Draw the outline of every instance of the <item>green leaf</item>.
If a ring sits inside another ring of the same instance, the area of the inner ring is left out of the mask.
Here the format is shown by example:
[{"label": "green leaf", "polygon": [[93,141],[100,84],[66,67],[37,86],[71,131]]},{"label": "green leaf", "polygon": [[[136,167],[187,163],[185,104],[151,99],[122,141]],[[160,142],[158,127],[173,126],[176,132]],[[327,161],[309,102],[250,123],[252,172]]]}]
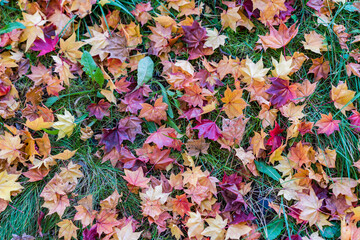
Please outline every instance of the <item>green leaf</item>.
[{"label": "green leaf", "polygon": [[284,221],[283,219],[279,219],[271,223],[266,226],[267,230],[267,240],[272,240],[277,239],[277,238],[280,234],[284,228]]},{"label": "green leaf", "polygon": [[103,86],[104,82],[104,78],[103,73],[99,67],[97,67],[95,73],[94,72],[93,76],[95,80],[100,86],[101,87]]},{"label": "green leaf", "polygon": [[60,99],[60,97],[54,96],[50,97],[49,97],[45,103],[45,104],[47,107],[51,107],[54,103]]},{"label": "green leaf", "polygon": [[137,82],[137,88],[138,88],[145,84],[152,78],[154,69],[154,63],[151,58],[147,56],[139,61],[138,65]]},{"label": "green leaf", "polygon": [[15,29],[24,29],[26,28],[22,23],[18,22],[14,22],[10,23],[6,25],[5,26],[5,27],[0,30],[0,35],[6,33],[10,32]]},{"label": "green leaf", "polygon": [[42,129],[43,131],[51,135],[57,135],[59,131],[60,130],[54,130]]},{"label": "green leaf", "polygon": [[323,231],[320,231],[323,238],[324,237],[330,239],[336,239],[341,236],[340,235],[339,233],[341,232],[340,227],[341,226],[337,223],[333,223],[333,225],[332,226],[328,226],[324,227]]},{"label": "green leaf", "polygon": [[147,129],[148,129],[150,133],[156,132],[157,130],[156,126],[154,122],[151,122],[145,121],[146,126],[147,124]]},{"label": "green leaf", "polygon": [[280,174],[272,167],[268,165],[263,162],[257,161],[255,161],[255,163],[257,170],[267,175],[278,182],[281,177]]},{"label": "green leaf", "polygon": [[81,61],[80,61],[83,66],[83,69],[87,75],[88,74],[91,78],[93,75],[94,71],[98,68],[90,53],[88,51],[84,51],[82,55]]},{"label": "green leaf", "polygon": [[168,120],[166,122],[169,126],[175,129],[179,134],[183,134],[179,128],[177,126],[172,120],[173,119],[168,118]]}]

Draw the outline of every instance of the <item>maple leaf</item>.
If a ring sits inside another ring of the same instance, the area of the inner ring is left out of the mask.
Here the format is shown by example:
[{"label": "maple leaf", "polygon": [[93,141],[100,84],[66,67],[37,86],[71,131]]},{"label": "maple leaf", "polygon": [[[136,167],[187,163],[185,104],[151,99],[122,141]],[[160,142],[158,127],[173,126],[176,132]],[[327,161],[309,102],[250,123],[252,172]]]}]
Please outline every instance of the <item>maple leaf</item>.
[{"label": "maple leaf", "polygon": [[158,128],[156,132],[154,132],[146,139],[145,143],[154,143],[159,147],[157,148],[161,149],[165,146],[168,147],[172,146],[175,139],[174,139],[170,137],[176,131],[172,128],[165,128],[165,125],[164,125],[159,128]]},{"label": "maple leaf", "polygon": [[335,168],[336,156],[336,149],[332,150],[327,147],[324,152],[322,149],[318,149],[318,153],[316,154],[316,158],[322,165],[327,167],[330,168]]},{"label": "maple leaf", "polygon": [[183,195],[176,195],[176,199],[173,199],[172,201],[173,207],[173,211],[177,213],[182,217],[189,212],[190,212],[190,207],[194,204],[189,203],[187,198],[186,194],[181,194]]},{"label": "maple leaf", "polygon": [[40,131],[38,130],[46,129],[52,126],[54,124],[51,122],[45,122],[42,116],[38,117],[40,118],[37,118],[33,121],[31,121],[27,120],[25,125],[29,128],[35,131]]},{"label": "maple leaf", "polygon": [[189,60],[195,59],[203,55],[207,55],[212,53],[212,51],[207,51],[204,45],[207,39],[206,33],[206,29],[200,26],[200,24],[196,21],[194,21],[191,26],[182,26],[183,31],[184,31],[183,41],[188,45],[190,55]]},{"label": "maple leaf", "polygon": [[78,229],[73,223],[72,221],[68,219],[65,219],[60,222],[56,225],[60,227],[59,232],[59,238],[64,237],[64,240],[71,240],[73,236],[73,238],[77,239],[77,235],[76,232]]},{"label": "maple leaf", "polygon": [[279,136],[284,130],[285,129],[281,129],[277,122],[275,122],[275,128],[270,131],[270,137],[267,142],[266,144],[272,146],[272,152],[279,148],[282,144],[282,140],[285,138],[281,136]]},{"label": "maple leaf", "polygon": [[115,218],[117,218],[117,214],[107,210],[101,210],[99,214],[97,215],[96,220],[97,232],[100,236],[103,233],[108,234],[113,232],[114,231],[113,228],[119,224],[119,221]]},{"label": "maple leaf", "polygon": [[226,232],[225,229],[226,224],[227,226],[227,219],[223,220],[221,216],[218,214],[217,213],[215,218],[209,218],[205,220],[205,221],[210,225],[203,230],[205,231],[202,231],[202,234],[206,236],[210,236],[210,239],[213,240],[219,240],[224,239],[224,236]]},{"label": "maple leaf", "polygon": [[223,35],[219,35],[218,31],[215,27],[214,30],[208,28],[206,29],[207,35],[207,39],[204,45],[204,47],[210,47],[214,50],[216,49],[221,45],[222,47],[225,43],[226,38],[227,40],[227,36]]},{"label": "maple leaf", "polygon": [[265,35],[266,36],[259,36],[259,41],[262,45],[265,50],[268,48],[277,49],[285,46],[296,36],[298,32],[298,27],[297,29],[294,23],[289,29],[282,21],[280,23],[279,30],[276,30],[271,24],[270,27],[270,33]]},{"label": "maple leaf", "polygon": [[317,11],[321,11],[319,10],[323,7],[324,1],[325,0],[310,0],[305,4],[308,6],[313,9]]},{"label": "maple leaf", "polygon": [[141,125],[142,120],[137,117],[133,116],[129,116],[120,120],[118,124],[115,128],[109,129],[103,129],[101,139],[99,143],[101,145],[105,145],[105,150],[108,154],[114,147],[119,152],[121,152],[121,145],[124,140],[128,140],[132,142],[134,141],[137,134],[142,134],[141,129]]},{"label": "maple leaf", "polygon": [[37,11],[33,14],[28,14],[24,12],[22,13],[23,17],[24,20],[22,22],[26,28],[24,29],[20,39],[20,42],[27,40],[26,44],[26,48],[25,51],[29,51],[28,50],[37,37],[38,37],[44,41],[45,41],[45,38],[44,33],[41,27],[42,26],[46,23],[46,20],[43,20],[42,16],[41,16],[39,11]]},{"label": "maple leaf", "polygon": [[335,131],[339,131],[339,122],[340,124],[341,120],[334,120],[332,115],[331,113],[327,114],[329,115],[321,114],[321,119],[314,125],[318,127],[319,127],[318,133],[324,133],[328,136],[329,136]]},{"label": "maple leaf", "polygon": [[55,50],[55,47],[59,39],[57,36],[54,39],[50,38],[45,38],[45,41],[41,40],[43,39],[38,39],[34,41],[34,47],[33,45],[30,49],[34,51],[40,51],[40,52],[37,57],[42,56],[46,54]]},{"label": "maple leaf", "polygon": [[78,182],[78,178],[82,178],[84,176],[82,172],[80,171],[81,165],[77,164],[74,164],[71,160],[70,162],[65,168],[63,167],[59,168],[61,169],[61,173],[60,171],[59,175],[63,180],[64,181],[69,182],[73,182],[77,183]]},{"label": "maple leaf", "polygon": [[194,85],[185,88],[185,94],[181,97],[179,99],[184,101],[188,103],[189,105],[194,107],[198,106],[202,107],[203,106],[203,102],[205,99],[205,97],[203,95],[203,89],[198,86],[199,85],[194,84]]},{"label": "maple leaf", "polygon": [[354,98],[355,94],[355,91],[349,90],[348,89],[348,88],[345,81],[345,83],[340,81],[337,87],[333,86],[330,92],[330,96],[332,100],[333,102],[334,100],[334,105],[338,110],[339,108],[344,115],[346,111],[349,111],[355,109],[355,108],[352,102],[349,102]]},{"label": "maple leaf", "polygon": [[68,198],[66,195],[62,195],[56,194],[54,198],[50,200],[43,202],[45,203],[41,206],[49,209],[48,215],[50,215],[56,212],[59,216],[61,218],[64,213],[66,209],[66,208],[70,206],[70,203]]},{"label": "maple leaf", "polygon": [[299,218],[305,221],[308,221],[310,226],[314,225],[316,223],[320,220],[320,208],[322,205],[323,199],[320,200],[316,195],[313,189],[311,187],[310,190],[309,194],[305,194],[303,193],[299,194],[300,198],[299,202],[295,204],[296,208],[300,209],[301,211]]},{"label": "maple leaf", "polygon": [[144,177],[143,169],[140,167],[135,171],[131,171],[126,169],[124,170],[125,176],[122,177],[128,182],[128,186],[130,190],[132,190],[134,189],[136,193],[136,189],[141,188],[148,188],[148,184],[150,180],[149,178]]},{"label": "maple leaf", "polygon": [[358,111],[354,110],[352,110],[352,112],[353,114],[347,119],[350,120],[351,126],[352,129],[353,127],[355,131],[360,132],[360,113]]},{"label": "maple leaf", "polygon": [[341,48],[342,49],[349,50],[349,49],[346,43],[351,35],[345,32],[346,29],[345,26],[341,25],[338,25],[334,24],[333,26],[333,30],[336,35],[337,35]]},{"label": "maple leaf", "polygon": [[113,58],[118,59],[122,62],[125,62],[126,60],[129,56],[129,50],[127,47],[127,42],[126,37],[123,37],[117,34],[113,34],[113,36],[112,36],[107,39],[108,43],[106,47],[102,49],[105,52],[110,53],[110,54],[109,58]]},{"label": "maple leaf", "polygon": [[224,97],[220,100],[225,103],[224,107],[223,108],[230,119],[243,115],[243,111],[247,105],[247,104],[243,98],[242,100],[242,90],[234,89],[236,90],[232,91],[231,90],[228,86],[224,93]]},{"label": "maple leaf", "polygon": [[232,7],[234,8],[230,8],[226,11],[224,10],[221,14],[221,23],[224,28],[229,27],[234,31],[236,32],[237,23],[240,19],[241,21],[241,17],[238,13],[240,7]]},{"label": "maple leaf", "polygon": [[77,212],[74,217],[74,220],[80,220],[83,226],[87,226],[93,223],[93,221],[97,212],[98,211],[93,210],[93,199],[92,195],[87,195],[89,196],[85,197],[78,201],[79,206],[75,206],[75,208],[77,211]]},{"label": "maple leaf", "polygon": [[5,135],[0,136],[0,159],[6,159],[9,164],[11,164],[16,158],[20,157],[20,153],[21,155],[20,149],[25,145],[21,143],[20,135],[19,137],[18,135],[14,136],[7,132],[5,132]]},{"label": "maple leaf", "polygon": [[360,64],[354,63],[350,63],[346,65],[346,70],[347,74],[349,77],[353,74],[358,77],[360,77]]},{"label": "maple leaf", "polygon": [[264,129],[268,127],[269,126],[273,127],[275,122],[276,116],[277,118],[278,109],[270,109],[270,104],[262,104],[261,107],[261,109],[258,116],[261,120],[262,118],[262,125]]},{"label": "maple leaf", "polygon": [[71,61],[71,62],[76,63],[78,59],[80,59],[82,55],[82,52],[78,50],[81,47],[86,44],[83,42],[76,42],[76,36],[75,31],[68,39],[64,41],[61,37],[60,42],[60,49],[59,53],[63,53],[65,57]]},{"label": "maple leaf", "polygon": [[98,55],[102,61],[103,60],[104,60],[108,54],[107,52],[103,51],[103,50],[109,43],[107,40],[108,36],[109,38],[109,33],[110,32],[106,31],[104,33],[96,31],[97,30],[92,30],[91,33],[92,33],[92,37],[89,39],[84,40],[85,43],[92,45],[92,46],[89,52],[91,56],[95,56]]},{"label": "maple leaf", "polygon": [[195,129],[199,130],[198,137],[200,138],[202,137],[210,139],[214,141],[216,141],[219,137],[223,136],[222,135],[219,128],[218,127],[215,122],[211,122],[213,121],[206,119],[204,119],[200,122],[194,127],[191,129]]},{"label": "maple leaf", "polygon": [[253,151],[255,156],[258,157],[261,149],[265,151],[264,140],[267,134],[262,130],[261,129],[261,133],[255,132],[254,138],[253,136],[251,140],[251,144],[253,147]]},{"label": "maple leaf", "polygon": [[90,104],[87,108],[87,109],[90,113],[89,116],[94,116],[99,120],[103,120],[101,119],[105,116],[109,117],[110,115],[109,111],[107,110],[110,108],[111,104],[107,102],[106,103],[104,99],[101,99],[97,104],[95,103]]},{"label": "maple leaf", "polygon": [[230,225],[226,233],[226,235],[225,239],[239,239],[243,236],[251,232],[252,228],[245,224],[247,223],[244,222],[242,223],[234,224]]},{"label": "maple leaf", "polygon": [[99,235],[97,232],[97,225],[93,225],[90,229],[86,228],[84,229],[83,234],[83,240],[94,240],[98,239]]},{"label": "maple leaf", "polygon": [[296,98],[297,94],[296,95],[297,90],[297,86],[294,84],[290,85],[288,80],[283,79],[279,78],[271,78],[269,79],[273,82],[269,89],[265,91],[267,93],[272,95],[270,99],[270,102],[278,107],[282,106],[293,99]]},{"label": "maple leaf", "polygon": [[73,117],[70,112],[65,109],[65,111],[64,115],[56,114],[58,121],[53,124],[53,128],[57,129],[59,130],[58,135],[58,140],[66,136],[66,134],[69,138],[72,135],[74,128],[77,125],[73,122],[75,121],[74,115]]},{"label": "maple leaf", "polygon": [[207,151],[210,145],[210,143],[206,143],[204,138],[199,138],[201,139],[195,139],[197,140],[192,139],[188,140],[186,144],[186,147],[190,156],[199,156],[200,153],[205,154],[207,154]]},{"label": "maple leaf", "polygon": [[248,84],[249,86],[253,81],[257,81],[261,82],[265,81],[265,77],[267,73],[269,70],[269,68],[264,68],[262,57],[257,63],[254,63],[247,55],[245,62],[245,66],[239,69],[241,73],[244,77],[242,80],[244,82]]},{"label": "maple leaf", "polygon": [[286,80],[290,80],[289,79],[288,75],[290,75],[292,68],[292,58],[289,58],[287,61],[283,54],[281,53],[279,62],[273,58],[272,59],[273,66],[276,68],[272,71],[272,72],[273,77],[281,78]]},{"label": "maple leaf", "polygon": [[195,237],[198,239],[202,239],[203,235],[202,236],[202,232],[204,229],[204,223],[200,213],[197,211],[196,213],[192,212],[189,212],[189,217],[185,225],[188,227],[188,235],[191,239],[191,237]]},{"label": "maple leaf", "polygon": [[15,174],[8,174],[6,170],[0,172],[0,199],[2,199],[6,201],[11,201],[11,195],[20,191],[20,190],[24,188],[17,182],[15,181],[18,179],[19,175]]},{"label": "maple leaf", "polygon": [[141,104],[142,108],[139,115],[140,118],[144,118],[148,121],[156,122],[159,125],[161,125],[161,120],[167,121],[167,115],[166,111],[168,108],[168,104],[163,102],[163,97],[160,97],[155,101],[154,106],[150,105],[151,104],[143,103]]},{"label": "maple leaf", "polygon": [[322,57],[314,59],[312,59],[313,64],[310,68],[308,73],[313,73],[315,77],[315,81],[317,81],[321,79],[321,78],[326,79],[327,79],[330,69],[329,61],[325,61],[324,63],[324,58],[322,55]]},{"label": "maple leaf", "polygon": [[306,34],[304,35],[305,39],[305,43],[303,40],[302,43],[305,49],[310,50],[316,53],[321,54],[321,51],[327,51],[327,45],[325,42],[325,38],[321,35],[315,32],[316,31],[312,31],[308,34]]},{"label": "maple leaf", "polygon": [[308,165],[308,164],[314,160],[314,151],[312,147],[304,144],[301,141],[297,143],[297,144],[290,148],[290,152],[288,158],[292,161],[296,163],[300,167],[304,164]]},{"label": "maple leaf", "polygon": [[168,165],[169,165],[176,160],[174,159],[169,157],[171,151],[170,149],[160,150],[159,148],[155,148],[152,153],[148,154],[149,160],[150,158],[150,163],[153,164],[155,169],[165,170]]},{"label": "maple leaf", "polygon": [[119,230],[118,228],[115,229],[117,240],[137,240],[140,238],[142,231],[140,232],[134,232],[132,226],[131,221],[128,222],[128,223]]}]

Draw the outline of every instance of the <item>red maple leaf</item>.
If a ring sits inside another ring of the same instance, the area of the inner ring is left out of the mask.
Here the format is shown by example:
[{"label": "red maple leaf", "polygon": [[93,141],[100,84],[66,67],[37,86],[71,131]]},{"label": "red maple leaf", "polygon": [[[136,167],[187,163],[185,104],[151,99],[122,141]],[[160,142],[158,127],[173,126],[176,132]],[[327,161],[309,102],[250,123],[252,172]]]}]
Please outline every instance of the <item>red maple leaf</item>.
[{"label": "red maple leaf", "polygon": [[267,93],[272,95],[270,101],[272,104],[278,106],[276,107],[280,107],[284,105],[291,100],[296,98],[297,94],[296,92],[298,87],[294,84],[290,85],[288,80],[280,79],[282,78],[276,78],[274,77],[269,79],[273,82],[269,89],[265,91]]},{"label": "red maple leaf", "polygon": [[152,142],[155,143],[161,150],[164,146],[169,147],[173,145],[174,138],[170,137],[170,134],[174,133],[176,131],[172,128],[166,128],[163,126],[161,126],[158,130],[150,135],[145,142],[146,143],[150,143]]},{"label": "red maple leaf", "polygon": [[360,132],[360,113],[358,111],[354,110],[351,112],[353,113],[348,119],[350,122],[352,126],[351,127],[355,129],[358,132]]},{"label": "red maple leaf", "polygon": [[99,120],[100,120],[105,116],[110,116],[110,114],[108,111],[109,107],[110,109],[111,104],[107,102],[106,103],[104,99],[101,99],[97,104],[95,103],[90,104],[87,108],[87,109],[90,113],[89,117],[94,116]]},{"label": "red maple leaf", "polygon": [[282,140],[285,138],[279,135],[285,130],[283,128],[282,130],[276,121],[275,123],[275,127],[268,133],[270,133],[270,137],[267,142],[267,145],[273,146],[272,147],[271,153],[272,152],[277,149],[277,148],[281,146],[282,142]]},{"label": "red maple leaf", "polygon": [[0,82],[0,97],[7,95],[11,89],[11,86],[7,86]]},{"label": "red maple leaf", "polygon": [[176,195],[176,199],[174,199],[172,200],[173,206],[173,211],[177,213],[182,217],[190,211],[190,208],[193,204],[188,201],[186,194],[181,194],[183,195]]},{"label": "red maple leaf", "polygon": [[190,55],[189,60],[195,59],[201,56],[209,54],[213,52],[210,48],[204,48],[204,45],[207,38],[206,33],[206,29],[200,26],[200,24],[196,21],[195,20],[191,26],[182,26],[184,33],[183,41],[188,45]]},{"label": "red maple leaf", "polygon": [[116,127],[111,129],[103,129],[101,139],[99,143],[100,145],[104,145],[105,147],[105,152],[108,153],[114,148],[119,152],[121,152],[121,145],[124,140],[128,140],[132,142],[134,141],[137,134],[142,134],[140,122],[141,124],[142,120],[134,116],[128,116],[127,118],[121,119]]},{"label": "red maple leaf", "polygon": [[156,147],[152,153],[148,154],[149,160],[150,158],[150,163],[153,164],[155,169],[158,170],[165,170],[168,165],[175,161],[175,159],[169,157],[169,155],[171,151],[170,149],[160,150],[160,149]]},{"label": "red maple leaf", "polygon": [[329,115],[321,114],[321,118],[322,117],[315,125],[315,126],[319,127],[318,133],[324,133],[328,136],[332,134],[335,131],[339,131],[339,123],[342,121],[338,120],[334,120],[332,115],[330,112]]},{"label": "red maple leaf", "polygon": [[210,121],[212,120],[204,119],[202,121],[198,123],[198,125],[191,129],[195,129],[199,130],[198,136],[200,139],[203,135],[204,138],[207,138],[215,141],[220,137],[222,136],[221,132],[219,128],[216,124],[217,123]]},{"label": "red maple leaf", "polygon": [[45,41],[41,40],[43,39],[38,39],[34,41],[34,44],[30,49],[34,51],[40,51],[40,54],[39,52],[38,57],[46,54],[55,50],[55,47],[57,43],[59,38],[56,36],[54,39],[50,38],[45,38]]}]

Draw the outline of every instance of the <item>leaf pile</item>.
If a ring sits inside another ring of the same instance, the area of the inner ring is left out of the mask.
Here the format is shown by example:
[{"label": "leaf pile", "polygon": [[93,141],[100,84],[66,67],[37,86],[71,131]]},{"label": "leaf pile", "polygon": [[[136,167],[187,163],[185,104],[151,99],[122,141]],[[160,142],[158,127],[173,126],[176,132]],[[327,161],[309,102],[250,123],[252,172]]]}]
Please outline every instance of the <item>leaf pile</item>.
[{"label": "leaf pile", "polygon": [[[215,11],[210,5],[191,0],[138,3],[130,13],[119,1],[104,0],[32,1],[24,0],[17,2],[23,16],[0,29],[0,108],[1,124],[0,147],[0,211],[16,211],[10,201],[20,196],[30,182],[44,183],[38,202],[45,213],[37,219],[37,237],[45,237],[42,227],[50,215],[55,216],[58,239],[116,239],[127,240],[167,236],[171,239],[325,239],[332,226],[341,226],[341,240],[360,239],[358,193],[360,162],[353,158],[347,160],[352,170],[345,173],[340,158],[344,157],[343,152],[331,146],[329,138],[344,138],[344,131],[359,138],[360,120],[357,87],[360,75],[359,37],[335,21],[336,11],[345,7],[360,13],[360,4],[337,0],[311,0],[306,2],[320,28],[299,33],[299,23],[293,20],[300,8],[293,0],[253,0],[220,2]],[[66,140],[74,137],[95,145],[92,157],[120,173],[127,187],[125,192],[114,186],[111,194],[99,200],[82,190],[82,180],[91,166],[78,161],[76,149]],[[254,33],[259,27],[267,33],[258,35],[252,50],[261,53],[261,58],[249,56],[236,57],[228,55],[222,48],[228,45],[229,36],[239,32]],[[138,199],[142,219],[120,208],[118,203],[125,202],[130,194]],[[339,72],[330,67],[330,54],[339,54],[345,61],[341,71],[347,74],[338,81]],[[211,159],[214,149],[219,149],[228,160],[219,159],[220,168],[203,159]],[[275,186],[270,192],[271,198],[265,198],[257,194],[261,182]],[[331,29],[341,53],[336,52],[321,29]],[[294,38],[301,38],[301,45],[296,52],[289,48]],[[88,100],[77,100],[72,106],[66,99],[79,95]],[[263,205],[261,213],[252,211],[255,200]],[[79,81],[85,87],[83,91],[73,90]],[[23,232],[23,238],[14,234],[14,239],[33,239]],[[85,108],[77,107],[80,101],[88,101]],[[275,220],[269,219],[264,212],[272,212]],[[329,102],[317,102],[319,94]]]}]

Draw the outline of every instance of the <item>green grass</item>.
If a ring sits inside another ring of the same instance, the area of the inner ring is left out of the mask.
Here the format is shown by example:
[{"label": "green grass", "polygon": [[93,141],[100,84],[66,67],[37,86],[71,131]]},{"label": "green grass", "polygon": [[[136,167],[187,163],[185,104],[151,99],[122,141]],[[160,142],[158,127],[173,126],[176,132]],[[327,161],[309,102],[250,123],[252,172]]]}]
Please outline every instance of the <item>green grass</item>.
[{"label": "green grass", "polygon": [[[79,122],[72,137],[56,141],[56,136],[51,136],[52,148],[60,151],[63,149],[78,150],[72,161],[81,165],[84,176],[79,182],[74,192],[77,200],[91,193],[94,197],[95,209],[99,209],[99,201],[110,195],[115,189],[124,196],[118,207],[120,217],[133,215],[138,221],[142,220],[138,196],[129,192],[122,177],[123,172],[111,166],[110,162],[102,163],[95,155],[98,148],[97,142],[92,140],[84,142],[80,140],[80,128],[83,124]],[[323,104],[331,101],[329,94],[331,89],[331,85],[337,85],[341,81],[347,81],[349,89],[360,92],[360,84],[357,77],[347,77],[345,67],[348,56],[341,48],[332,28],[317,24],[312,10],[304,5],[304,1],[296,1],[294,6],[297,10],[289,21],[290,25],[296,21],[300,31],[286,48],[286,54],[289,55],[301,49],[310,58],[316,58],[321,56],[302,49],[303,35],[313,30],[325,36],[331,50],[324,54],[325,59],[330,62],[331,71],[328,79],[319,81],[316,90],[307,100],[308,104],[304,111],[306,121],[317,122],[320,118],[320,113],[339,112],[332,104]],[[39,196],[44,186],[64,163],[60,163],[43,181],[32,183],[25,183],[25,178],[20,179],[25,189],[18,196],[13,198],[11,204],[4,212],[0,213],[0,239],[11,239],[12,234],[20,235],[24,233],[35,236],[39,236],[36,221],[41,211],[47,212],[41,207],[43,200]],[[314,143],[324,150],[326,146],[337,151],[336,169],[326,170],[329,175],[358,178],[358,171],[351,165],[360,158],[359,149],[359,136],[353,132],[344,115],[338,113],[335,118],[342,121],[340,131],[328,137],[324,134],[306,135],[304,141]],[[227,44],[219,49],[211,56],[209,60],[219,61],[223,54],[241,59],[248,57],[257,62],[262,56],[265,67],[272,67],[271,57],[278,60],[283,50],[274,50],[269,49],[265,52],[253,52],[254,47],[259,35],[265,35],[268,31],[261,23],[254,21],[255,27],[250,33],[246,30],[238,28],[237,32],[227,29],[222,33],[228,36]],[[246,199],[250,207],[244,211],[251,212],[258,218],[257,223],[260,228],[265,231],[267,225],[277,218],[275,213],[271,211],[264,212],[261,201],[268,198],[273,199],[278,205],[286,207],[291,205],[276,195],[281,188],[280,184],[262,173],[260,178],[253,178],[253,191]],[[55,109],[66,108],[78,118],[82,117],[88,105],[97,100],[99,96],[94,92],[92,83],[83,74],[83,78],[73,79],[70,87],[60,93],[67,95],[56,102],[51,108]],[[207,155],[201,155],[195,162],[211,172],[213,176],[221,180],[224,172],[229,173],[239,172],[240,162],[235,157],[235,153],[220,148],[218,143],[212,142]],[[360,25],[358,13],[348,11],[341,7],[334,14],[333,22],[344,25],[348,29],[348,33],[359,34]],[[251,116],[241,146],[246,148],[251,144],[247,141],[255,131],[259,132],[261,128],[261,122],[256,117],[261,108],[257,103],[252,102],[246,110],[246,115]],[[102,128],[112,128],[124,115],[111,107],[111,118],[100,121],[86,119],[82,122],[86,124],[92,123],[95,134],[99,134]],[[54,214],[46,217],[42,220],[42,227],[43,239],[54,239],[57,234],[59,217]],[[22,16],[13,0],[9,5],[0,8],[0,28]],[[202,25],[206,27],[216,27],[220,29],[219,15],[221,11],[214,7],[219,5],[219,1],[210,1],[206,4],[214,10],[214,14],[205,15]],[[81,36],[88,31],[88,24],[92,22],[98,23],[104,11],[99,7],[95,7],[93,13],[81,20],[78,32]],[[301,228],[292,217],[281,215],[287,225],[282,232],[283,236],[314,230]],[[307,74],[312,62],[308,59],[303,66],[293,77],[294,82],[300,82],[305,79],[312,79],[312,75]],[[42,63],[46,66],[53,65],[52,59],[48,57],[37,58],[35,53],[26,53],[32,64]],[[25,96],[27,90],[31,85],[31,81],[27,77],[23,77],[16,83],[21,97]],[[131,10],[136,2],[118,1],[117,8]],[[146,225],[143,229],[149,231],[153,239],[160,239],[157,233],[156,227]],[[129,147],[134,149],[142,145],[144,138],[140,136]],[[71,218],[75,213],[74,208],[68,208],[62,218]],[[187,120],[182,120],[175,123],[181,124],[181,131],[185,132]],[[164,232],[161,239],[173,239],[168,232]],[[133,20],[129,14],[123,16],[124,20]],[[229,77],[223,80],[228,83],[233,83],[233,79]],[[158,85],[152,84],[152,90],[159,91]],[[86,95],[77,95],[76,92],[89,91]],[[296,144],[301,138],[300,136],[290,141]],[[226,87],[219,90],[218,98],[222,95]],[[157,66],[155,75],[160,75],[161,69]],[[209,117],[213,120],[218,116],[216,112]],[[279,115],[277,122],[286,120]],[[180,159],[180,154],[175,152],[174,157]],[[160,5],[160,1],[154,1],[154,6]],[[75,223],[80,227],[80,223]]]}]

